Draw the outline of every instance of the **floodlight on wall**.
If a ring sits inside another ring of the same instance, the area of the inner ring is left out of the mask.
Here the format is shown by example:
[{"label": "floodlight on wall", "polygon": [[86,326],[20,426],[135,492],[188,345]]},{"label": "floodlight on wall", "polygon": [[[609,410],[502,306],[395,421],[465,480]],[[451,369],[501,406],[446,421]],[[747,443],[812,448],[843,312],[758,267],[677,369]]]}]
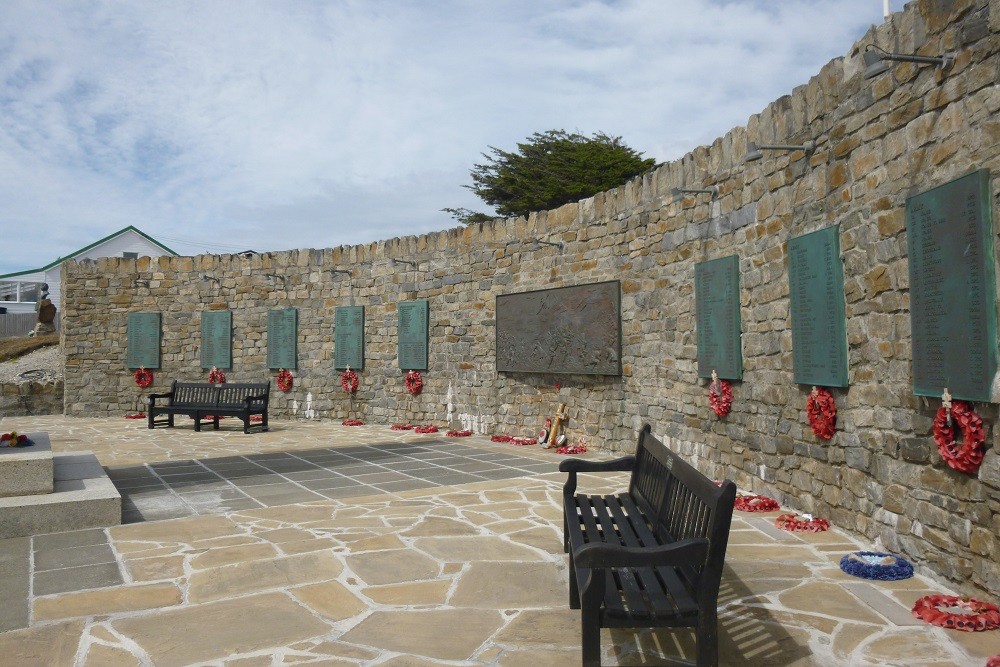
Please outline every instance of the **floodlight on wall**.
[{"label": "floodlight on wall", "polygon": [[266,279],[271,282],[275,282],[280,281],[282,289],[286,284],[286,277],[282,275],[270,273],[265,275]]},{"label": "floodlight on wall", "polygon": [[351,271],[342,269],[333,269],[329,271],[334,275],[341,274],[343,274],[348,276],[351,277],[352,275]]},{"label": "floodlight on wall", "polygon": [[413,266],[416,270],[417,266],[417,262],[406,260],[394,258],[391,260],[393,266],[397,266],[401,264],[406,265]]},{"label": "floodlight on wall", "polygon": [[753,161],[760,160],[763,156],[763,150],[802,151],[808,155],[815,151],[816,146],[816,142],[810,140],[801,145],[781,144],[757,144],[753,142],[748,142],[747,147],[746,161]]},{"label": "floodlight on wall", "polygon": [[142,286],[148,288],[150,285],[150,281],[147,279],[134,279],[131,286],[136,287]]},{"label": "floodlight on wall", "polygon": [[202,280],[211,282],[216,288],[221,287],[221,282],[218,278],[205,274],[201,275]]},{"label": "floodlight on wall", "polygon": [[534,239],[531,244],[532,250],[538,250],[542,245],[556,247],[561,250],[563,248],[563,244],[559,242],[552,242],[544,240],[538,239]]},{"label": "floodlight on wall", "polygon": [[954,52],[948,52],[941,56],[925,56],[905,54],[891,53],[875,45],[868,45],[863,55],[865,66],[864,78],[869,79],[889,70],[891,61],[936,65],[944,69],[950,67],[956,58]]},{"label": "floodlight on wall", "polygon": [[716,186],[712,186],[707,188],[674,188],[671,190],[671,194],[675,202],[683,198],[683,195],[688,194],[710,194],[713,199],[718,195],[720,189]]}]

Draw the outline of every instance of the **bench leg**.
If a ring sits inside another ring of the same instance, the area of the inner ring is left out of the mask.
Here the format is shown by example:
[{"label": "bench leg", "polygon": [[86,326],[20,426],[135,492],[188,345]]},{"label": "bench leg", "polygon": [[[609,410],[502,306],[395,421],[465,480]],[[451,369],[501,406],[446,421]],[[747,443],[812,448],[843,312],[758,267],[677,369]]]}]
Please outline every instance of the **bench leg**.
[{"label": "bench leg", "polygon": [[194,418],[194,432],[200,432],[201,428],[201,414],[195,411]]},{"label": "bench leg", "polygon": [[213,430],[219,430],[219,416],[214,414],[213,419]]},{"label": "bench leg", "polygon": [[711,613],[702,612],[699,617],[699,622],[696,631],[696,667],[718,667],[717,615],[713,609]]},{"label": "bench leg", "polygon": [[569,552],[569,607],[572,609],[579,609],[581,605],[575,565],[573,552]]},{"label": "bench leg", "polygon": [[600,607],[603,596],[603,585],[595,585],[594,577],[605,577],[604,571],[592,571],[584,591],[581,608],[582,663],[584,667],[600,667],[601,663],[600,634]]},{"label": "bench leg", "polygon": [[174,414],[175,413],[172,412],[168,413],[168,419],[167,424],[169,428],[173,428],[174,426]]}]

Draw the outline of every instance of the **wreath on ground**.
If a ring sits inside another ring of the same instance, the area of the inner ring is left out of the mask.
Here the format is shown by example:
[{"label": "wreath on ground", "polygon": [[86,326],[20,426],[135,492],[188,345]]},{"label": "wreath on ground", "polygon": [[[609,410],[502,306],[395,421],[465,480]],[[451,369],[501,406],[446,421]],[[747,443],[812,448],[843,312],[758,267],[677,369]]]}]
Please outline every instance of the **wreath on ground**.
[{"label": "wreath on ground", "polygon": [[1000,667],[1000,654],[992,656],[988,659],[985,667]]},{"label": "wreath on ground", "polygon": [[125,415],[125,419],[130,420],[136,420],[143,419],[146,417],[145,413],[138,412],[136,413],[128,413]]},{"label": "wreath on ground", "polygon": [[420,373],[414,370],[412,370],[407,372],[405,379],[406,390],[413,395],[417,395],[421,393],[423,385],[423,382]]},{"label": "wreath on ground", "polygon": [[567,444],[557,448],[556,451],[557,454],[570,455],[581,454],[587,452],[586,439],[582,437],[580,437],[575,444],[571,445]]},{"label": "wreath on ground", "polygon": [[[949,467],[964,473],[977,473],[984,456],[983,446],[985,435],[982,419],[978,416],[969,404],[963,401],[954,401],[949,407],[947,401],[938,411],[933,423],[933,436],[939,452]],[[959,429],[962,434],[962,445],[958,445],[956,436]]]},{"label": "wreath on ground", "polygon": [[913,565],[904,558],[885,553],[861,551],[846,555],[842,558],[839,564],[841,570],[850,575],[866,579],[889,581],[901,580],[912,577],[914,573]]},{"label": "wreath on ground", "polygon": [[143,367],[135,370],[133,377],[136,384],[139,388],[144,389],[148,388],[153,383],[154,377],[153,372]]},{"label": "wreath on ground", "polygon": [[345,419],[342,423],[343,426],[360,426],[365,423],[360,419]]},{"label": "wreath on ground", "polygon": [[760,495],[739,495],[735,498],[734,507],[737,510],[747,512],[767,512],[774,511],[779,509],[779,504],[775,499]]},{"label": "wreath on ground", "polygon": [[524,438],[507,435],[499,434],[491,436],[491,441],[498,443],[507,443],[519,446],[535,445],[539,443],[537,438]]},{"label": "wreath on ground", "polygon": [[837,410],[834,397],[826,388],[814,387],[807,400],[807,414],[810,425],[816,436],[824,440],[829,440],[834,436]]},{"label": "wreath on ground", "polygon": [[440,431],[437,426],[431,425],[419,425],[414,428],[414,432],[420,434],[436,433]]},{"label": "wreath on ground", "polygon": [[450,430],[446,432],[446,437],[467,437],[472,435],[472,430]]},{"label": "wreath on ground", "polygon": [[343,372],[341,376],[341,383],[342,387],[346,393],[351,394],[355,393],[359,387],[359,377],[357,373],[349,368]]},{"label": "wreath on ground", "polygon": [[415,427],[411,423],[407,422],[408,423],[396,423],[391,425],[390,429],[394,431],[408,431],[413,429]]},{"label": "wreath on ground", "polygon": [[226,378],[224,372],[216,367],[213,367],[210,372],[208,378],[208,382],[212,384],[222,384],[226,382]]},{"label": "wreath on ground", "polygon": [[917,600],[912,610],[914,616],[936,626],[970,632],[992,630],[1000,627],[1000,609],[995,605],[972,598],[946,595],[929,595]]},{"label": "wreath on ground", "polygon": [[277,386],[281,391],[286,392],[290,391],[293,385],[293,376],[291,372],[286,369],[281,369],[277,375],[277,381],[276,379]]},{"label": "wreath on ground", "polygon": [[777,517],[774,524],[779,528],[792,532],[823,532],[828,530],[830,525],[827,520],[806,514],[800,517],[793,514],[782,514]]},{"label": "wreath on ground", "polygon": [[27,447],[35,444],[24,434],[19,434],[16,430],[0,435],[0,447]]},{"label": "wreath on ground", "polygon": [[731,383],[725,380],[719,380],[714,371],[711,384],[709,386],[709,400],[711,408],[719,418],[723,418],[727,416],[731,410],[733,398]]}]

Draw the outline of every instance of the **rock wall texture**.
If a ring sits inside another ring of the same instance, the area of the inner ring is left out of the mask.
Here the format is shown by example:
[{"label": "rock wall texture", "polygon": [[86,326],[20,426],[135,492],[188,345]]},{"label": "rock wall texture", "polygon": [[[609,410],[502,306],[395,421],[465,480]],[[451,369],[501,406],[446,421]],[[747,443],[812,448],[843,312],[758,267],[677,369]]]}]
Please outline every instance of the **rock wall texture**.
[{"label": "rock wall texture", "polygon": [[64,385],[63,380],[57,381],[32,381],[0,383],[0,416],[4,417],[27,416],[62,414],[64,410]]},{"label": "rock wall texture", "polygon": [[[713,143],[594,198],[518,219],[353,247],[260,254],[84,262],[66,267],[64,325],[67,415],[123,415],[139,393],[125,365],[127,314],[134,311],[162,311],[162,367],[151,390],[165,390],[171,378],[205,379],[199,364],[199,312],[231,308],[234,324],[232,380],[257,380],[275,373],[266,368],[266,321],[268,309],[299,308],[299,363],[292,392],[273,392],[274,414],[336,419],[358,416],[371,423],[405,421],[461,424],[483,433],[531,434],[564,401],[570,416],[568,434],[612,451],[629,449],[642,422],[684,443],[685,453],[710,475],[733,477],[742,488],[765,492],[884,544],[969,592],[1000,591],[1000,460],[995,447],[996,405],[975,406],[986,422],[988,454],[978,475],[961,474],[944,466],[930,434],[938,401],[915,397],[912,390],[907,250],[904,207],[906,198],[979,168],[991,168],[995,229],[1000,168],[1000,0],[920,0],[868,32],[845,56],[829,62],[815,77]],[[502,294],[606,280],[622,281],[623,372],[620,377],[508,374],[495,371],[495,297]],[[838,432],[828,443],[813,436],[804,413],[809,387],[793,383],[787,271],[789,238],[837,224],[844,263],[850,387],[836,390]],[[735,386],[732,413],[721,421],[709,409],[706,383],[697,378],[694,297],[694,263],[733,254],[740,256],[744,376]],[[396,302],[416,298],[430,300],[430,360],[422,395],[408,396],[396,360]],[[333,364],[334,306],[366,305],[366,363],[356,397],[345,396]],[[931,55],[956,51],[955,63],[947,69],[898,62],[887,73],[866,81],[862,53],[870,43],[890,51]],[[770,152],[757,162],[744,161],[747,143],[818,144],[813,154]],[[718,186],[718,196],[694,195],[675,201],[671,188]],[[531,243],[535,239],[561,243],[562,248]]]}]

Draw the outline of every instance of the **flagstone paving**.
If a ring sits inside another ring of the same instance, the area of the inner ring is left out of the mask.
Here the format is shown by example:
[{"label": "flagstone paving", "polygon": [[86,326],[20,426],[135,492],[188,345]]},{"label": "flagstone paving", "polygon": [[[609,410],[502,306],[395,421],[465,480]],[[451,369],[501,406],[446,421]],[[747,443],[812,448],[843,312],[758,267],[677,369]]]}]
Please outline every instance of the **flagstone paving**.
[{"label": "flagstone paving", "polygon": [[[428,449],[458,447],[496,456],[510,468],[524,459],[544,464],[515,477],[392,490],[373,488],[369,494],[197,512],[166,520],[143,520],[119,526],[0,541],[0,610],[0,663],[16,665],[369,665],[579,665],[579,612],[567,608],[566,557],[561,548],[561,484],[556,455],[536,447],[498,446],[479,436],[455,442],[372,426],[353,428],[327,423],[275,422],[272,433],[245,435],[239,429],[195,433],[189,428],[149,431],[143,425],[111,419],[4,418],[2,428],[50,432],[54,451],[92,450],[106,468],[136,466],[156,472],[232,456],[258,463],[293,456],[308,462],[307,452],[377,446],[376,456],[399,444]],[[966,633],[935,628],[912,618],[908,610],[917,596],[951,591],[923,575],[902,582],[872,582],[847,576],[836,566],[843,553],[873,548],[835,529],[825,534],[787,533],[773,528],[774,514],[735,514],[720,598],[721,665],[979,665],[1000,651],[1000,632]],[[616,665],[671,664],[668,655],[692,655],[692,633],[642,630],[603,632],[604,664]],[[627,478],[619,474],[581,477],[581,487],[597,492],[619,490]],[[272,470],[287,484],[299,470]],[[206,476],[191,482],[220,483]]]}]

